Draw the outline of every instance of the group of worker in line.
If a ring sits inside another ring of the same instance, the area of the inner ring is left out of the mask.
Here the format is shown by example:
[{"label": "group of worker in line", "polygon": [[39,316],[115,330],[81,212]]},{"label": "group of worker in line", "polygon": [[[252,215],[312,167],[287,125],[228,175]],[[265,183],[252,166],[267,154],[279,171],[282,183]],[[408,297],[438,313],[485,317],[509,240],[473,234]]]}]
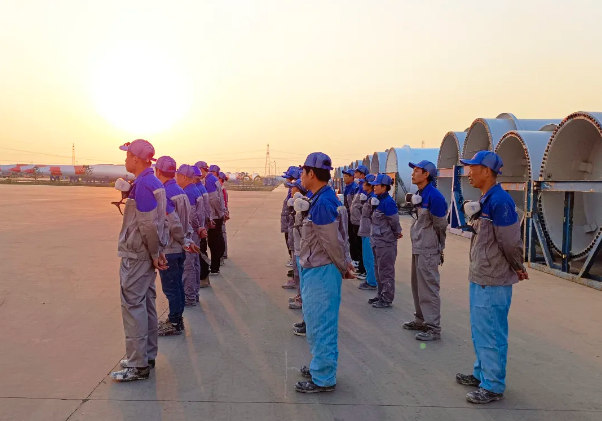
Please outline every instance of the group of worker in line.
[{"label": "group of worker in line", "polygon": [[[154,147],[146,140],[138,139],[119,148],[127,153],[125,162],[126,170],[136,176],[132,184],[120,178],[115,185],[126,201],[118,243],[118,255],[121,259],[120,271],[121,305],[126,341],[126,358],[120,362],[122,370],[111,373],[112,379],[123,382],[148,379],[155,362],[158,350],[158,337],[181,335],[185,328],[183,318],[184,308],[196,306],[199,301],[199,289],[211,287],[209,275],[219,275],[221,266],[227,256],[227,247],[225,223],[229,218],[227,193],[223,184],[227,178],[217,165],[208,165],[202,160],[193,165],[184,164],[177,167],[174,158],[163,156],[156,160]],[[157,270],[160,276],[162,289],[169,303],[169,315],[165,321],[158,321],[155,283]],[[154,171],[151,164],[156,161]]]},{"label": "group of worker in line", "polygon": [[[376,296],[367,302],[377,309],[391,308],[395,294],[395,263],[397,256],[397,241],[403,237],[397,205],[389,193],[393,181],[388,174],[371,174],[364,165],[344,172],[344,187],[341,200],[331,186],[332,163],[327,154],[316,152],[309,155],[302,167],[290,167],[283,175],[289,190],[282,207],[281,226],[291,258],[289,279],[282,288],[297,290],[297,295],[289,299],[289,308],[303,310],[303,321],[293,325],[295,335],[306,336],[312,356],[310,365],[301,367],[300,374],[309,380],[295,384],[296,391],[304,393],[335,391],[338,356],[338,324],[342,279],[360,278],[359,290],[376,290]],[[514,284],[529,277],[524,267],[520,224],[513,199],[496,181],[503,165],[501,158],[492,151],[480,151],[471,159],[461,160],[468,169],[468,178],[472,186],[480,190],[483,196],[477,201],[466,201],[463,210],[471,225],[473,233],[469,255],[470,309],[472,337],[476,358],[472,374],[456,374],[456,381],[460,384],[478,388],[465,396],[470,403],[482,404],[503,399],[505,386],[508,339],[508,316]],[[413,219],[410,232],[412,246],[411,267],[411,286],[414,302],[414,319],[403,323],[403,329],[417,331],[415,338],[420,341],[435,341],[441,339],[441,311],[439,266],[443,265],[447,225],[447,203],[436,187],[437,168],[432,162],[407,163],[412,169],[412,183],[418,187],[417,194],[408,194],[405,201],[412,205]]]}]

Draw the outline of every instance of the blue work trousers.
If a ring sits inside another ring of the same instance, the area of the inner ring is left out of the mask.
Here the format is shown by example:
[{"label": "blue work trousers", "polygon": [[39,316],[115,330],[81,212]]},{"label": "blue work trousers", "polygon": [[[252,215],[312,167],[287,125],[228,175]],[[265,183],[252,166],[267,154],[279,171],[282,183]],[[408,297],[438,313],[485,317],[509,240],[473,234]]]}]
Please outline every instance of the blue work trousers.
[{"label": "blue work trousers", "polygon": [[169,314],[168,318],[171,323],[178,323],[182,316],[184,310],[185,298],[183,282],[183,278],[185,257],[185,252],[180,253],[166,254],[168,269],[159,271],[161,282],[162,290],[168,300],[169,306]]},{"label": "blue work trousers", "polygon": [[505,389],[506,368],[508,345],[508,317],[512,296],[512,286],[483,286],[470,282],[470,313],[472,337],[476,358],[473,375],[481,381],[480,387],[495,393],[503,393]]},{"label": "blue work trousers", "polygon": [[301,268],[301,290],[304,319],[306,323],[306,337],[313,357],[309,367],[313,382],[317,385],[323,387],[335,385],[338,356],[338,322],[341,299],[341,293],[342,275],[333,263],[315,268]]},{"label": "blue work trousers", "polygon": [[375,274],[375,263],[374,256],[371,244],[369,237],[361,237],[362,243],[362,247],[363,261],[367,276],[366,281],[369,285],[373,286],[377,286]]}]

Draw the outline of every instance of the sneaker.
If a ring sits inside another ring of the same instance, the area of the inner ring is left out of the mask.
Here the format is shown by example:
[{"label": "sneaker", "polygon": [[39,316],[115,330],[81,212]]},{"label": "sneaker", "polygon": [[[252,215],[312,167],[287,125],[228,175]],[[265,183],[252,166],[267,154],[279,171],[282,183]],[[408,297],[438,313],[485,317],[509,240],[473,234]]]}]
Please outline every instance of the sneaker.
[{"label": "sneaker", "polygon": [[299,328],[304,327],[306,326],[305,321],[301,321],[301,322],[294,323],[293,326],[295,328]]},{"label": "sneaker", "polygon": [[462,385],[469,386],[479,387],[480,383],[481,383],[480,380],[475,377],[471,374],[472,375],[467,375],[459,373],[457,374],[456,375],[456,382]]},{"label": "sneaker", "polygon": [[305,337],[306,335],[306,326],[304,325],[303,327],[295,328],[293,329],[293,333],[297,336],[301,336]]},{"label": "sneaker", "polygon": [[182,330],[178,328],[180,324],[175,324],[171,323],[168,325],[164,325],[160,328],[158,332],[158,336],[175,336],[180,335],[182,334]]},{"label": "sneaker", "polygon": [[205,279],[201,279],[200,284],[200,288],[206,288],[211,286],[209,277],[208,275]]},{"label": "sneaker", "polygon": [[365,273],[359,273],[355,275],[356,278],[360,280],[366,280],[367,276],[367,274]]},{"label": "sneaker", "polygon": [[109,375],[112,379],[120,382],[126,382],[140,380],[145,380],[149,379],[150,371],[149,367],[144,368],[126,368],[120,371],[113,372]]},{"label": "sneaker", "polygon": [[482,388],[478,388],[480,389],[474,391],[467,394],[466,399],[469,402],[475,404],[486,404],[494,401],[498,401],[503,399],[503,394],[494,393]]},{"label": "sneaker", "polygon": [[440,340],[441,336],[440,332],[433,329],[427,328],[427,329],[423,331],[418,333],[415,335],[415,339],[421,341],[431,341]]},{"label": "sneaker", "polygon": [[296,289],[297,287],[297,285],[293,279],[289,279],[287,283],[283,284],[282,287],[284,289]]},{"label": "sneaker", "polygon": [[213,275],[219,275],[220,273],[220,271],[218,270],[216,271],[210,271],[210,273],[208,274]]},{"label": "sneaker", "polygon": [[363,282],[357,287],[361,290],[376,290],[377,288],[377,286],[373,286],[367,283],[368,282]]},{"label": "sneaker", "polygon": [[380,300],[378,301],[373,303],[372,306],[375,308],[387,308],[392,306],[392,303],[381,301]]},{"label": "sneaker", "polygon": [[407,322],[403,323],[403,328],[407,330],[417,330],[422,331],[426,329],[426,325],[423,323],[419,323],[414,320],[415,321]]},{"label": "sneaker", "polygon": [[304,382],[300,382],[296,383],[295,388],[296,391],[302,393],[314,393],[327,392],[331,392],[335,390],[336,385],[322,387],[317,385],[311,381]]},{"label": "sneaker", "polygon": [[379,297],[375,297],[373,298],[368,300],[369,305],[370,304],[373,304],[379,301],[380,299]]},{"label": "sneaker", "polygon": [[285,265],[287,267],[293,267],[293,263],[292,259],[288,261],[287,261]]},{"label": "sneaker", "polygon": [[294,272],[291,268],[291,270],[288,270],[287,273],[287,277],[289,278],[293,278],[294,276]]},{"label": "sneaker", "polygon": [[[128,368],[128,360],[126,359],[124,359],[120,361],[119,365],[123,368]],[[155,368],[156,361],[154,360],[148,360],[148,366],[151,368]]]},{"label": "sneaker", "polygon": [[302,309],[302,301],[300,300],[296,300],[291,303],[289,303],[289,309],[298,310]]},{"label": "sneaker", "polygon": [[301,375],[306,378],[312,378],[309,367],[305,366],[303,366],[300,370]]}]

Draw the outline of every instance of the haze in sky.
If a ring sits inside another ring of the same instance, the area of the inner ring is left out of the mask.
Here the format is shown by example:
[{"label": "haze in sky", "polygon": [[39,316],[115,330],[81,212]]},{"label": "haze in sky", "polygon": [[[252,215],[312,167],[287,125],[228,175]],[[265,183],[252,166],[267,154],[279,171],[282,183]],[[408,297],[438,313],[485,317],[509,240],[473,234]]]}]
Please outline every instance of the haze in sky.
[{"label": "haze in sky", "polygon": [[562,118],[577,110],[602,111],[601,0],[576,0],[569,3],[552,0],[445,1],[275,0],[151,1],[23,0],[0,2],[0,163],[70,163],[71,145],[75,142],[78,164],[123,163],[124,155],[116,147],[141,136],[154,144],[158,155],[170,154],[181,164],[205,160],[228,170],[263,171],[267,143],[280,170],[300,162],[310,151],[321,150],[332,155],[336,167],[392,146],[438,147],[447,130],[465,130],[476,117],[491,117],[510,111],[520,118]]}]

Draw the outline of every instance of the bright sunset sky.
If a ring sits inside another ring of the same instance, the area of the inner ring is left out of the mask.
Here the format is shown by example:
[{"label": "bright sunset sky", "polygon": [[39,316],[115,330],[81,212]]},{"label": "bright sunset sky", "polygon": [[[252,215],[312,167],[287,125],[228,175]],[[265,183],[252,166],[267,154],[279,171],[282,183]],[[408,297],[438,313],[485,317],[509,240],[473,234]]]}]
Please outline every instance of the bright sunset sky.
[{"label": "bright sunset sky", "polygon": [[508,111],[520,118],[562,118],[577,110],[602,111],[602,0],[561,2],[553,0],[455,0],[392,1],[376,0],[232,0],[160,1],[17,0],[0,2],[0,163],[70,164],[71,144],[75,142],[78,164],[123,163],[124,156],[117,146],[141,136],[154,144],[158,156],[169,154],[180,164],[203,160],[220,165],[224,171],[262,171],[268,142],[279,169],[300,162],[308,152],[320,150],[332,155],[336,167],[392,146],[438,147],[447,130],[465,130],[476,117],[492,117]]}]

